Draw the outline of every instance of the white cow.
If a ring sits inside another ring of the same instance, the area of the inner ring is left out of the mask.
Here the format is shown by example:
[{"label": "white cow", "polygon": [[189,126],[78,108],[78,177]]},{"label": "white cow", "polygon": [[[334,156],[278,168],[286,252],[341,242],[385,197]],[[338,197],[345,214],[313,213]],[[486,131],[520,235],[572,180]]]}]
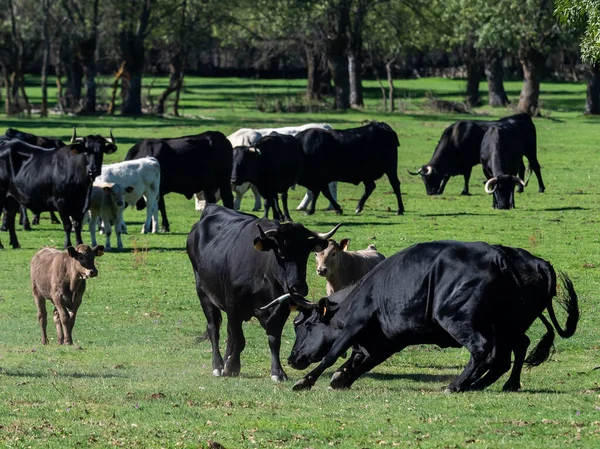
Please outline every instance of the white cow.
[{"label": "white cow", "polygon": [[[304,125],[274,128],[260,128],[258,129],[244,128],[238,130],[227,137],[234,148],[238,146],[251,146],[262,137],[270,134],[274,132],[281,134],[294,136],[300,132],[312,128],[319,128],[329,130],[333,128],[328,124],[322,124],[313,123]],[[241,205],[241,201],[244,194],[251,189],[255,197],[255,203],[252,211],[258,211],[262,209],[262,204],[260,195],[255,186],[249,183],[244,183],[238,186],[231,186],[236,194],[234,204],[234,209],[239,210]],[[312,199],[312,193],[308,191],[296,210],[306,210],[307,206]],[[200,211],[204,209],[205,202],[202,193],[196,193],[196,210]],[[337,199],[337,182],[330,182],[329,187],[334,199]],[[217,191],[216,200],[219,201],[220,197]]]},{"label": "white cow", "polygon": [[[146,220],[141,232],[146,233],[151,232],[156,234],[158,227],[158,201],[160,186],[160,165],[157,159],[153,157],[147,157],[113,164],[102,165],[102,173],[96,179],[96,181],[120,184],[124,186],[130,186],[134,188],[130,191],[125,193],[124,198],[125,202],[134,207],[138,200],[143,196],[146,202]],[[120,224],[122,228],[121,231],[126,234],[126,226],[121,216]]]},{"label": "white cow", "polygon": [[114,226],[117,237],[117,244],[118,250],[123,250],[121,235],[123,230],[120,224],[123,220],[123,211],[125,207],[124,195],[134,190],[132,186],[123,187],[120,183],[109,183],[101,181],[94,181],[90,198],[89,215],[90,215],[89,228],[92,246],[93,247],[97,246],[96,237],[98,218],[102,220],[104,231],[106,237],[105,250],[110,252],[111,248],[110,240],[112,232],[112,226]]}]

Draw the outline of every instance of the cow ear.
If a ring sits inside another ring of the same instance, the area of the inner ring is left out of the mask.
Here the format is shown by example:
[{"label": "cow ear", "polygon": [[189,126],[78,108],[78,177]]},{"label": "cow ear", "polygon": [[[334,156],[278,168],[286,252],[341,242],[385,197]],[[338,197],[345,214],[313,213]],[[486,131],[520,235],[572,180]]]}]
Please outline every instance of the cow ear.
[{"label": "cow ear", "polygon": [[320,252],[324,250],[328,247],[328,240],[321,239],[317,238],[310,238],[308,239],[309,243],[309,251],[313,252]]},{"label": "cow ear", "polygon": [[258,237],[254,239],[254,248],[258,251],[269,251],[273,249],[274,247],[272,240],[269,238],[262,238]]},{"label": "cow ear", "polygon": [[97,245],[99,246],[95,246],[92,250],[97,258],[103,255],[104,253],[104,246],[102,245]]},{"label": "cow ear", "polygon": [[78,258],[77,257],[79,254],[75,248],[71,246],[70,245],[67,249],[67,251],[70,257],[74,258]]},{"label": "cow ear", "polygon": [[349,246],[350,240],[351,239],[345,238],[341,240],[340,241],[339,246],[341,247],[343,251],[347,251]]},{"label": "cow ear", "polygon": [[81,143],[75,143],[70,145],[70,149],[73,154],[79,154],[85,151],[85,145],[84,145]]},{"label": "cow ear", "polygon": [[321,319],[324,320],[328,320],[333,316],[332,305],[331,301],[326,297],[320,299],[318,303],[317,310]]},{"label": "cow ear", "polygon": [[129,186],[124,190],[128,193],[130,193],[134,190],[134,186]]}]

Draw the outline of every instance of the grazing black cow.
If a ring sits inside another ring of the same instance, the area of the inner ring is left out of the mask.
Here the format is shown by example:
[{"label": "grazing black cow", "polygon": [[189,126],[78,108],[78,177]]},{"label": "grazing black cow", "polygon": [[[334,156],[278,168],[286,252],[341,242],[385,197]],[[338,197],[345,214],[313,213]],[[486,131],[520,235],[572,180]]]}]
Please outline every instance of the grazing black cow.
[{"label": "grazing black cow", "polygon": [[[4,136],[0,136],[0,141],[15,139],[23,141],[29,144],[43,148],[52,149],[58,148],[66,145],[62,140],[55,138],[51,138],[39,136],[21,131],[9,127],[6,131]],[[21,208],[21,218],[20,222],[26,231],[31,229],[26,208]],[[52,224],[60,224],[60,222],[53,211],[50,211]],[[6,231],[6,215],[4,215],[2,224],[0,230]],[[33,224],[39,224],[40,217],[37,213],[33,219]]]},{"label": "grazing black cow", "polygon": [[0,208],[6,208],[8,230],[12,247],[17,249],[19,245],[15,230],[15,215],[20,204],[36,213],[55,210],[59,212],[65,233],[64,248],[71,246],[70,231],[75,228],[77,244],[82,244],[81,231],[82,220],[88,208],[89,198],[94,178],[101,173],[103,155],[115,152],[117,148],[113,138],[106,139],[98,135],[93,135],[77,139],[74,130],[73,143],[53,150],[33,146],[18,140],[0,142]]},{"label": "grazing black cow", "polygon": [[512,127],[499,125],[501,126],[491,126],[485,133],[481,146],[481,160],[483,171],[487,179],[485,186],[485,192],[493,195],[493,208],[508,209],[515,207],[514,196],[514,189],[516,184],[525,185],[524,181],[517,176],[519,166],[522,162],[522,141],[517,134],[513,132]]},{"label": "grazing black cow", "polygon": [[[218,189],[224,205],[229,208],[233,208],[233,198],[230,181],[232,166],[232,145],[221,132],[208,131],[197,135],[176,138],[154,139],[145,139],[139,142],[128,151],[125,160],[131,160],[151,156],[156,158],[160,164],[161,175],[159,204],[162,220],[162,232],[170,232],[170,227],[166,212],[164,195],[173,192],[182,194],[190,200],[196,192],[203,191],[207,202],[212,203],[216,202],[215,193]],[[138,202],[138,208],[144,204],[143,199]]]},{"label": "grazing black cow", "polygon": [[[285,304],[270,311],[259,309],[274,298],[291,291],[303,295],[307,294],[306,267],[309,254],[327,247],[327,240],[336,232],[340,224],[324,235],[315,233],[296,223],[279,223],[210,204],[203,211],[200,221],[192,227],[187,240],[187,252],[193,267],[198,297],[207,320],[207,331],[212,347],[212,366],[214,376],[237,376],[240,371],[240,355],[246,345],[241,323],[256,316],[267,333],[272,359],[271,372],[273,380],[279,381],[287,379],[280,362],[279,354],[282,330],[291,309]],[[222,310],[227,313],[227,344],[224,361],[219,350],[219,336]]]},{"label": "grazing black cow", "polygon": [[359,201],[355,212],[360,213],[363,209],[366,201],[375,188],[375,181],[386,174],[396,196],[398,205],[397,214],[403,214],[404,210],[400,189],[400,182],[397,175],[397,162],[399,141],[397,135],[390,126],[382,122],[372,122],[366,126],[344,130],[309,129],[295,136],[301,142],[304,155],[304,167],[298,183],[313,191],[314,197],[308,212],[313,215],[319,193],[323,193],[339,214],[342,210],[329,191],[328,183],[332,181],[348,182],[357,185],[362,182],[365,187],[365,192]]},{"label": "grazing black cow", "polygon": [[[231,177],[231,182],[236,185],[240,185],[248,181],[256,186],[260,194],[265,200],[265,218],[268,218],[269,209],[273,207],[273,219],[281,221],[286,220],[291,221],[288,206],[288,189],[297,183],[302,170],[303,160],[302,149],[298,140],[292,136],[273,133],[260,139],[252,146],[238,146],[233,149],[233,165]],[[278,193],[281,193],[284,212],[282,215],[278,202]]]},{"label": "grazing black cow", "polygon": [[[546,360],[553,343],[553,329],[541,312],[547,309],[553,324],[564,339],[574,335],[579,317],[577,296],[568,277],[562,275],[563,293],[560,299],[568,315],[566,327],[562,329],[556,319],[551,299],[556,295],[556,274],[549,263],[522,250],[490,245],[480,242],[439,241],[414,245],[381,262],[356,285],[309,305],[302,301],[296,302],[302,309],[295,321],[296,340],[288,361],[293,368],[304,369],[316,361],[321,363],[295,384],[293,389],[306,389],[312,387],[319,376],[347,350],[353,348],[352,357],[333,374],[331,385],[334,389],[349,388],[356,379],[408,345],[433,344],[443,347],[466,347],[472,355],[463,372],[446,388],[448,392],[482,389],[492,384],[511,368],[511,351],[515,357],[513,371],[503,390],[514,391],[520,389],[520,373],[524,362],[534,366]],[[529,340],[524,333],[538,317],[547,326],[548,333],[525,360]]]},{"label": "grazing black cow", "polygon": [[[525,167],[522,161],[522,155],[528,159],[531,170],[536,174],[540,192],[544,192],[545,188],[542,178],[540,165],[537,159],[536,130],[530,116],[526,114],[518,114],[495,121],[478,121],[468,120],[456,122],[445,129],[429,163],[423,166],[416,172],[408,171],[412,175],[421,175],[428,195],[441,195],[450,177],[460,175],[464,176],[464,185],[461,195],[469,195],[468,184],[473,166],[479,164],[481,160],[480,150],[483,137],[488,128],[492,126],[511,125],[514,133],[521,142],[522,153],[519,166],[519,177],[524,180]],[[522,192],[524,186],[519,186],[518,192]]]}]

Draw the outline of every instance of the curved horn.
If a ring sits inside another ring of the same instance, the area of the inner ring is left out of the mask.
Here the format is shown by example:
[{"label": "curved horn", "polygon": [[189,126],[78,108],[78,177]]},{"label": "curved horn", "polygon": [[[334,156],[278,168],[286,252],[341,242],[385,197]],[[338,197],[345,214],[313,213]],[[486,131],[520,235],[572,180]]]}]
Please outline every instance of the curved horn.
[{"label": "curved horn", "polygon": [[266,237],[273,236],[277,234],[277,229],[271,229],[269,230],[268,230],[264,233]]},{"label": "curved horn", "polygon": [[332,237],[342,224],[342,223],[337,224],[332,230],[326,233],[317,233],[318,237],[322,239],[328,239],[331,237]]},{"label": "curved horn", "polygon": [[[485,183],[485,191],[487,194],[491,194],[495,191],[496,187],[497,178],[495,177],[491,178]],[[493,189],[492,187],[493,185]]]},{"label": "curved horn", "polygon": [[291,295],[290,293],[285,293],[287,294],[282,295],[274,300],[268,304],[260,308],[260,310],[264,310],[270,308],[275,305],[280,304],[292,296]]},{"label": "curved horn", "polygon": [[521,179],[517,176],[513,176],[513,178],[515,182],[515,184],[518,183],[525,187],[527,186],[527,183]]},{"label": "curved horn", "polygon": [[115,144],[116,144],[116,140],[113,135],[112,130],[112,128],[109,128],[109,139],[107,139],[110,143]]},{"label": "curved horn", "polygon": [[248,149],[249,152],[256,153],[257,155],[261,155],[261,151],[257,148],[254,146],[249,146]]},{"label": "curved horn", "polygon": [[411,172],[411,171],[407,169],[407,171],[410,175],[417,176],[415,175],[420,175],[421,173],[422,168],[420,168],[415,172]]},{"label": "curved horn", "polygon": [[76,128],[74,125],[73,130],[72,137],[70,143],[74,143],[77,137],[76,136]]}]

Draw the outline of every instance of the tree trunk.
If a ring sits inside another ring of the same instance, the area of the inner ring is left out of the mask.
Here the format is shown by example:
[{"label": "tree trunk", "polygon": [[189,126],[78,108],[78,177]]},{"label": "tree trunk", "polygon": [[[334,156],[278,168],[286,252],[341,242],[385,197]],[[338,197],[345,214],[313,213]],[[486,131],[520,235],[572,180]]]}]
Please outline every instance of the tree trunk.
[{"label": "tree trunk", "polygon": [[328,61],[329,70],[334,84],[334,108],[347,110],[350,106],[349,92],[350,90],[347,53],[349,40],[347,31],[350,18],[350,0],[340,0],[329,12],[330,29],[326,41],[326,53]]},{"label": "tree trunk", "polygon": [[96,106],[97,88],[95,80],[96,72],[96,63],[95,59],[96,49],[96,39],[94,35],[81,43],[79,53],[81,60],[83,74],[85,81],[85,95],[83,101],[81,112],[87,114],[92,114],[96,112]]},{"label": "tree trunk", "polygon": [[50,0],[43,0],[42,6],[44,15],[42,28],[43,42],[43,50],[41,74],[41,91],[42,95],[41,112],[42,117],[48,117],[48,106],[47,83],[47,77],[49,65],[50,47],[50,39],[48,23],[50,4]]},{"label": "tree trunk", "polygon": [[386,63],[386,72],[388,83],[389,93],[388,91],[390,105],[389,112],[394,112],[395,110],[394,90],[393,77],[393,67],[395,61],[390,61]]},{"label": "tree trunk", "polygon": [[123,61],[119,69],[115,75],[115,79],[113,83],[111,95],[111,100],[110,100],[107,112],[108,115],[114,115],[115,106],[116,94],[118,87],[119,80],[124,76],[126,63],[127,62]]},{"label": "tree trunk", "polygon": [[184,60],[182,69],[180,72],[179,82],[178,83],[174,102],[173,109],[173,115],[177,117],[181,114],[179,114],[179,108],[178,110],[179,105],[180,95],[182,90],[184,78],[185,61]]},{"label": "tree trunk", "polygon": [[596,63],[590,67],[587,77],[587,86],[586,101],[585,114],[600,114],[600,63]]},{"label": "tree trunk", "polygon": [[305,48],[308,73],[307,80],[307,98],[310,100],[315,100],[320,99],[330,94],[331,86],[331,78],[329,73],[325,66],[324,57],[320,50],[310,45],[306,45]]},{"label": "tree trunk", "polygon": [[529,114],[531,116],[539,116],[539,104],[540,80],[545,61],[545,56],[535,49],[529,48],[521,48],[519,51],[519,58],[523,68],[524,76],[524,81],[517,108],[520,112]]},{"label": "tree trunk", "polygon": [[350,53],[348,56],[348,63],[350,94],[350,105],[356,107],[364,107],[363,95],[361,71],[362,69],[362,62],[360,56],[357,54]]},{"label": "tree trunk", "polygon": [[466,103],[469,108],[475,107],[480,105],[479,94],[480,75],[481,69],[479,60],[475,49],[473,45],[469,44],[467,51],[467,60],[466,64],[467,74]]},{"label": "tree trunk", "polygon": [[169,65],[169,84],[163,92],[158,99],[158,101],[155,112],[158,115],[164,115],[166,101],[170,94],[177,91],[179,86],[179,82],[181,77],[182,67],[182,55],[178,52],[173,56]]},{"label": "tree trunk", "polygon": [[503,85],[503,58],[501,54],[497,53],[489,53],[485,59],[485,74],[487,78],[488,85],[489,105],[495,107],[505,106],[510,103],[509,101]]},{"label": "tree trunk", "polygon": [[349,95],[349,84],[348,61],[345,53],[339,53],[335,54],[330,54],[328,63],[331,75],[334,85],[334,108],[343,110],[350,108]]}]

